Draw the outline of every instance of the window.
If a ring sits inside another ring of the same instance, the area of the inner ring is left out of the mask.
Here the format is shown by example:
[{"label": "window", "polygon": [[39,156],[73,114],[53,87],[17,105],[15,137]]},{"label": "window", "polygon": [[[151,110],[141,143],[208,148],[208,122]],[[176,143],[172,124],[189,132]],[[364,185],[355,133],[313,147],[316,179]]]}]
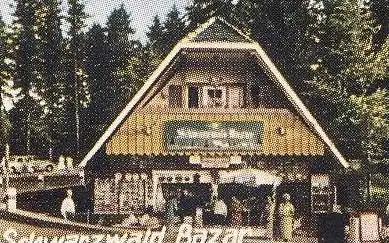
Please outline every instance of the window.
[{"label": "window", "polygon": [[199,91],[198,87],[189,87],[188,90],[188,107],[191,108],[198,108],[199,106]]},{"label": "window", "polygon": [[182,108],[183,98],[182,91],[182,87],[177,85],[172,85],[170,86],[169,87],[169,107],[174,108]]},{"label": "window", "polygon": [[251,87],[251,92],[252,104],[254,108],[282,108],[286,107],[287,102],[285,102],[284,94],[278,90],[275,87],[268,84],[256,84]]},{"label": "window", "polygon": [[244,93],[242,87],[236,86],[238,87],[229,87],[228,92],[228,104],[229,108],[238,108],[243,107]]},{"label": "window", "polygon": [[226,91],[225,87],[204,87],[204,103],[205,107],[213,108],[220,107],[224,107],[226,102]]}]

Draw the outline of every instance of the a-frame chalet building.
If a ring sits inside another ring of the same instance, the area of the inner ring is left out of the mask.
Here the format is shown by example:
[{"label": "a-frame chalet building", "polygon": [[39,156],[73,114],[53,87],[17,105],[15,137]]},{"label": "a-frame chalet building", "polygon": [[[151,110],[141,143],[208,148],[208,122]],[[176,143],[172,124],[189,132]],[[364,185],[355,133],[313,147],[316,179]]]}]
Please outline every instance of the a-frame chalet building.
[{"label": "a-frame chalet building", "polygon": [[104,133],[81,163],[93,185],[94,214],[133,214],[139,218],[146,212],[160,213],[169,198],[187,190],[196,203],[195,208],[203,208],[203,224],[211,223],[212,210],[209,206],[217,196],[230,206],[232,196],[244,203],[247,209],[243,214],[243,224],[259,225],[260,206],[268,195],[273,195],[278,202],[283,193],[289,193],[299,215],[306,213],[330,212],[336,202],[336,190],[332,181],[332,175],[349,167],[348,163],[260,45],[222,19],[214,17],[179,42]]}]

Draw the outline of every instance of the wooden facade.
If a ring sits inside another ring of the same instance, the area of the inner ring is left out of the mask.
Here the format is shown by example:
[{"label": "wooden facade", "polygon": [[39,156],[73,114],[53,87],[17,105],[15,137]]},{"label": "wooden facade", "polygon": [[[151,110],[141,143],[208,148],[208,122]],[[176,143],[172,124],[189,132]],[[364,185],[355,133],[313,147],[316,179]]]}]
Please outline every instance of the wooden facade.
[{"label": "wooden facade", "polygon": [[[239,110],[221,110],[217,111],[197,109],[175,109],[170,109],[167,111],[161,110],[158,112],[155,110],[151,112],[144,111],[133,114],[124,122],[120,128],[109,141],[106,148],[107,155],[120,155],[180,155],[203,154],[234,155],[234,153],[201,151],[194,152],[184,151],[180,153],[173,153],[166,150],[163,138],[163,124],[168,121],[175,120],[185,120],[217,122],[224,121],[262,121],[264,124],[264,133],[262,150],[253,152],[250,154],[261,155],[311,155],[315,156],[324,154],[324,145],[318,137],[308,129],[306,125],[295,115],[285,109],[261,109]],[[240,152],[239,155],[249,154],[247,152]],[[279,133],[282,128],[283,134]]]},{"label": "wooden facade", "polygon": [[[181,58],[169,72],[160,78],[159,82],[146,95],[135,112],[128,116],[106,144],[106,154],[111,155],[204,155],[208,156],[219,155],[292,155],[316,156],[325,154],[325,147],[322,141],[296,113],[284,94],[254,61],[252,56],[248,51],[233,52],[219,51],[207,52],[197,51],[182,53]],[[252,151],[182,151],[167,151],[164,139],[164,124],[170,121],[197,121],[218,122],[239,121],[263,123],[263,143],[260,150]],[[218,89],[220,93],[220,104],[216,107],[209,107],[207,96],[208,89]],[[197,98],[194,106],[190,100],[190,89],[195,89]]]}]

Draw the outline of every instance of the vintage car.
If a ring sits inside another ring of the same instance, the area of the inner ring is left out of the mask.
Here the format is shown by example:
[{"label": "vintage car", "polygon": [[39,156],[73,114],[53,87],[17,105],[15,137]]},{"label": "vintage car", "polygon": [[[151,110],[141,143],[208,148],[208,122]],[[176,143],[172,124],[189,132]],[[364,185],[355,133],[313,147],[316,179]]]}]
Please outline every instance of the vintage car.
[{"label": "vintage car", "polygon": [[53,171],[55,167],[55,164],[49,160],[39,159],[38,158],[34,156],[29,155],[27,156],[11,156],[9,157],[8,168],[9,168],[11,173],[17,174],[22,173],[29,173],[40,172],[44,171],[49,172]]}]

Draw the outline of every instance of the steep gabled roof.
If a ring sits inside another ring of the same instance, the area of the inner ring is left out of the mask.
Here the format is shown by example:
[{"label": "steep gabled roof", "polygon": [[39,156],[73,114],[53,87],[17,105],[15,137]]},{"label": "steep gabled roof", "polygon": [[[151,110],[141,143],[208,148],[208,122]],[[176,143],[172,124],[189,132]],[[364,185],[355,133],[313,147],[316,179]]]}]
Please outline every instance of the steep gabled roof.
[{"label": "steep gabled roof", "polygon": [[237,42],[250,43],[254,43],[253,40],[238,29],[227,22],[220,18],[212,18],[205,23],[201,25],[193,32],[188,34],[186,38],[188,41],[195,42]]},{"label": "steep gabled roof", "polygon": [[[158,79],[171,64],[177,55],[183,50],[198,49],[209,50],[245,50],[249,51],[257,57],[259,63],[264,69],[267,74],[283,91],[289,100],[300,115],[316,134],[320,137],[336,160],[345,168],[349,167],[349,164],[342,155],[314,117],[303,103],[260,45],[231,25],[222,19],[218,18],[212,18],[206,23],[202,25],[196,30],[188,35],[178,43],[149,78],[142,87],[103,134],[83,159],[79,166],[85,167],[87,163],[104,144],[138,105],[151,88],[158,80]],[[209,31],[213,28],[213,34]],[[225,32],[224,34],[214,32]],[[229,36],[232,40],[225,38]],[[212,36],[207,37],[207,33]]]}]

